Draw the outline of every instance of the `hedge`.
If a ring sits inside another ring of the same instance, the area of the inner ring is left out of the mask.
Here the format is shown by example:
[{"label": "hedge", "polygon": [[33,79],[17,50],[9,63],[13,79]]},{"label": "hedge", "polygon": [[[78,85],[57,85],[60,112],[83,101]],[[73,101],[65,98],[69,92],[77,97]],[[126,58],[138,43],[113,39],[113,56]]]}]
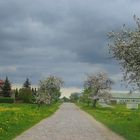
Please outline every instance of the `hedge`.
[{"label": "hedge", "polygon": [[0,99],[0,103],[14,103],[16,101],[12,98],[8,97],[3,97],[1,98]]}]

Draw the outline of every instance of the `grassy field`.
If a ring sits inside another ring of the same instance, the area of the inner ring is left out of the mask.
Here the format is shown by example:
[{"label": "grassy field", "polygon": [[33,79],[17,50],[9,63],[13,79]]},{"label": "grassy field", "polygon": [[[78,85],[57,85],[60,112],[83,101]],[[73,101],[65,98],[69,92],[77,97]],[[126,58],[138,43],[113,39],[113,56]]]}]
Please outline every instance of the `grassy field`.
[{"label": "grassy field", "polygon": [[129,110],[123,105],[117,105],[113,107],[115,108],[103,108],[99,106],[95,109],[94,109],[91,107],[87,107],[86,105],[82,104],[76,104],[82,109],[92,115],[97,120],[101,122],[107,126],[107,127],[111,129],[115,132],[121,135],[127,139],[128,140],[140,140],[140,109],[136,110]]},{"label": "grassy field", "polygon": [[10,140],[18,135],[22,132],[29,128],[44,118],[48,117],[49,116],[55,112],[58,108],[60,104],[61,103],[57,103],[50,106],[43,106],[39,108],[34,104],[0,104],[0,140]]}]

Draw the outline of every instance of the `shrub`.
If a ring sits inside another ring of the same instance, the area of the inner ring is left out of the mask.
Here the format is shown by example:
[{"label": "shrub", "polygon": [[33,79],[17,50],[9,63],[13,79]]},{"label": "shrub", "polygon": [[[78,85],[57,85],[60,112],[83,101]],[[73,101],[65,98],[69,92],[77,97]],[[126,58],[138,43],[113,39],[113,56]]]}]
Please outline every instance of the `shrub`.
[{"label": "shrub", "polygon": [[29,88],[23,88],[19,90],[18,99],[22,100],[24,103],[31,103],[33,98],[31,89]]},{"label": "shrub", "polygon": [[4,97],[0,98],[0,103],[14,103],[15,99],[14,101],[14,98],[7,97]]}]

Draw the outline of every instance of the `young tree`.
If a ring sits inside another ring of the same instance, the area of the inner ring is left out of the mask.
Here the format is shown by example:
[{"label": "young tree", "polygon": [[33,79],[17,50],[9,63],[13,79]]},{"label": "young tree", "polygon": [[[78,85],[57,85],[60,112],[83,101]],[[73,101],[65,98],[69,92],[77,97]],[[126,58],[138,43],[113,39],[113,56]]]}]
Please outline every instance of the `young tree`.
[{"label": "young tree", "polygon": [[62,99],[63,102],[69,102],[70,100],[70,99],[64,96]]},{"label": "young tree", "polygon": [[33,95],[31,88],[31,83],[28,78],[27,78],[25,82],[24,81],[23,86],[19,91],[19,93],[17,99],[21,100],[25,103],[32,103],[33,101],[34,96]]},{"label": "young tree", "polygon": [[14,90],[15,98],[17,98],[19,94],[19,90],[17,88]]},{"label": "young tree", "polygon": [[27,78],[23,85],[23,88],[31,88],[31,83],[28,78]]},{"label": "young tree", "polygon": [[60,90],[60,89],[64,82],[63,82],[61,78],[54,76],[49,76],[48,78],[40,81],[39,86],[38,92],[36,96],[36,102],[39,104],[43,104],[43,103],[47,104],[51,104],[53,102],[58,100],[61,95]]},{"label": "young tree", "polygon": [[19,90],[18,99],[19,99],[23,101],[25,103],[32,103],[33,101],[32,102],[33,98],[32,92],[30,88],[22,88]]},{"label": "young tree", "polygon": [[77,102],[79,99],[79,93],[72,93],[70,96],[70,101],[73,102]]},{"label": "young tree", "polygon": [[11,95],[11,85],[10,80],[9,82],[7,75],[6,78],[4,82],[4,84],[2,88],[2,92],[4,97],[10,97]]},{"label": "young tree", "polygon": [[85,103],[89,106],[91,102],[91,89],[89,88],[85,88],[81,97],[80,100]]},{"label": "young tree", "polygon": [[84,89],[89,91],[89,96],[91,97],[89,97],[93,102],[93,107],[96,107],[96,104],[97,102],[100,98],[107,99],[111,96],[108,91],[111,89],[111,85],[113,84],[113,81],[110,80],[105,73],[98,73],[94,75],[87,75],[87,79],[84,82]]},{"label": "young tree", "polygon": [[133,89],[136,89],[138,87],[139,90],[140,88],[140,19],[135,16],[134,15],[134,19],[138,27],[133,30],[126,28],[125,24],[121,30],[117,32],[113,32],[113,31],[108,34],[108,35],[110,39],[109,48],[110,52],[115,59],[118,60],[119,64],[120,64],[123,71],[123,78],[126,83],[127,87],[130,83],[132,85]]}]

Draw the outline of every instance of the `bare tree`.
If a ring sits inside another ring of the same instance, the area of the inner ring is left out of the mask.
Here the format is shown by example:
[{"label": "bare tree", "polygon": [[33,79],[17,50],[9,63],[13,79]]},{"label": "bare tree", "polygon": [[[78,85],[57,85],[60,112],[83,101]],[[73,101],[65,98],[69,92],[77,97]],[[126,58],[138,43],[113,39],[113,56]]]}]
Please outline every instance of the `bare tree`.
[{"label": "bare tree", "polygon": [[87,75],[87,79],[84,82],[84,88],[87,89],[88,89],[90,96],[91,100],[92,98],[93,103],[93,107],[96,107],[96,104],[99,99],[102,98],[106,100],[106,99],[110,98],[111,95],[109,94],[109,90],[111,90],[111,86],[113,83],[113,81],[109,79],[105,73],[99,73],[95,74]]},{"label": "bare tree", "polygon": [[123,27],[120,31],[116,32],[111,31],[108,35],[110,39],[109,48],[110,52],[115,59],[118,60],[119,64],[120,64],[123,71],[123,79],[126,83],[127,87],[130,83],[132,85],[133,89],[136,89],[138,87],[140,90],[140,19],[138,18],[134,15],[134,19],[138,27],[133,30],[128,28],[126,28],[125,24]]}]

